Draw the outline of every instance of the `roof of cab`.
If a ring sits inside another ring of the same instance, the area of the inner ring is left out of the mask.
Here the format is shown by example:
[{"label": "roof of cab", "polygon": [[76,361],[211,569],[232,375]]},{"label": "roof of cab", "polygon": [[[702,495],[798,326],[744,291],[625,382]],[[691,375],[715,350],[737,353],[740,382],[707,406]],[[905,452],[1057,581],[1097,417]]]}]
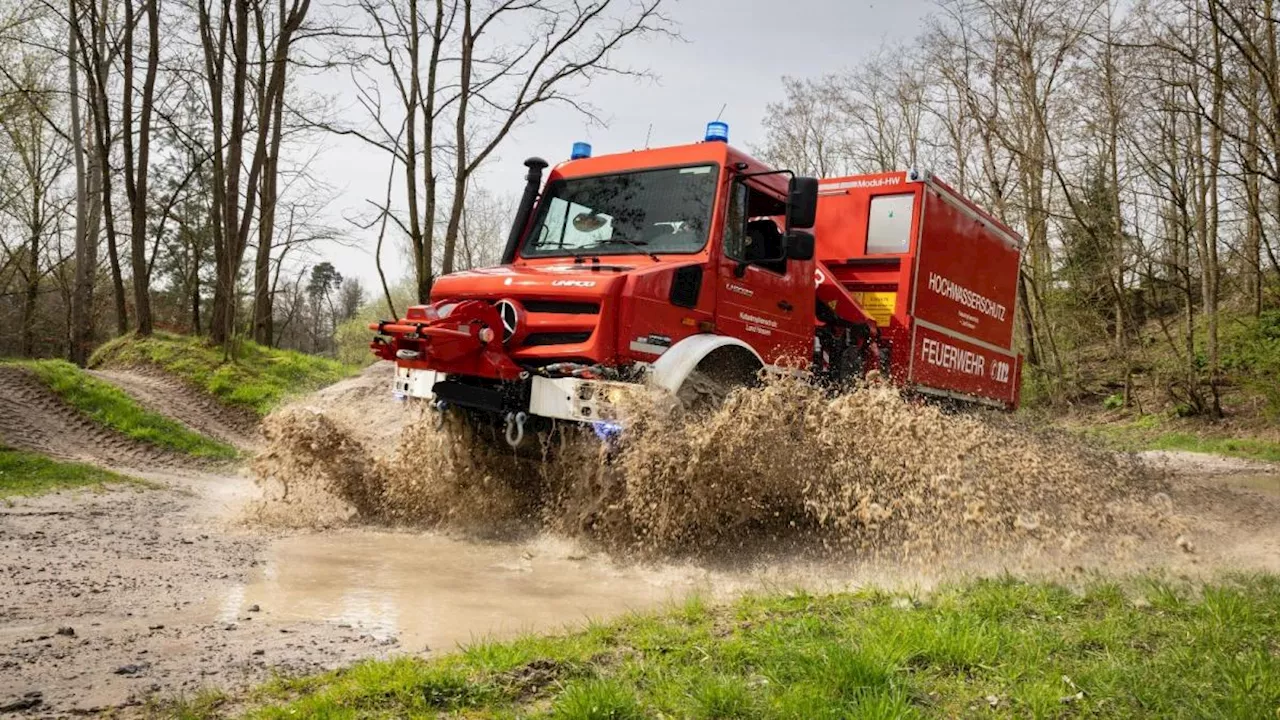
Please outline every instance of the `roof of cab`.
[{"label": "roof of cab", "polygon": [[[649,168],[675,167],[702,163],[715,164],[719,166],[736,166],[742,162],[741,172],[748,173],[768,172],[775,169],[724,142],[706,141],[690,144],[606,154],[562,162],[554,167],[548,179],[552,180],[563,177],[581,177],[616,173]],[[760,182],[785,191],[786,184],[785,175],[761,177]]]}]

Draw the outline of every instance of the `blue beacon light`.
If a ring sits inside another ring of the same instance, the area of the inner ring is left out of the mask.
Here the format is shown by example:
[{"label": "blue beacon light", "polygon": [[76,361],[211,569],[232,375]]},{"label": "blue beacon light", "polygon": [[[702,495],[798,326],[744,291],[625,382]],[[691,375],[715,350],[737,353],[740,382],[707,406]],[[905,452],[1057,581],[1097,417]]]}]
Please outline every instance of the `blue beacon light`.
[{"label": "blue beacon light", "polygon": [[586,142],[575,142],[572,147],[571,154],[571,159],[575,160],[579,159],[590,158],[592,153],[592,148],[590,144]]},{"label": "blue beacon light", "polygon": [[709,141],[728,142],[729,128],[727,123],[720,121],[713,121],[707,124],[705,137],[705,141]]}]

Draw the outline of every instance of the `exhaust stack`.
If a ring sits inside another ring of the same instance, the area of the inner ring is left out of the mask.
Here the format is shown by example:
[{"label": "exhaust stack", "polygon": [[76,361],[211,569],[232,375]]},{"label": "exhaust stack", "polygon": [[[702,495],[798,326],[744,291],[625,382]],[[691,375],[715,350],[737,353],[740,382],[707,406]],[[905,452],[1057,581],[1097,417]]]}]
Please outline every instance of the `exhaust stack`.
[{"label": "exhaust stack", "polygon": [[502,258],[502,264],[510,264],[514,259],[521,237],[528,224],[541,184],[543,170],[548,166],[548,162],[538,157],[531,157],[523,163],[529,170],[526,176],[526,184],[508,239]]}]

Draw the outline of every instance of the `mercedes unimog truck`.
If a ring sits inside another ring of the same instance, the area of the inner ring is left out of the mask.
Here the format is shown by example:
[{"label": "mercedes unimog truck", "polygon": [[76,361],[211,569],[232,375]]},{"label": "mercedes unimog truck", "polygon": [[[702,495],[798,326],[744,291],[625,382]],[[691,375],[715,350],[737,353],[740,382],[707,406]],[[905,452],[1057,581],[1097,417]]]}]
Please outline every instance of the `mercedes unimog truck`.
[{"label": "mercedes unimog truck", "polygon": [[912,393],[1013,409],[1019,400],[1021,359],[1012,347],[1022,240],[1015,231],[926,171],[815,179],[772,168],[727,143],[727,127],[717,121],[701,143],[594,156],[583,142],[543,180],[546,161],[530,158],[524,191],[500,264],[437,278],[428,304],[408,308],[404,316],[371,325],[375,355],[397,363],[393,392],[496,421],[514,446],[531,430],[566,421],[607,426],[617,422],[620,398],[639,390],[694,397],[757,381],[762,370],[778,369],[838,384],[875,374]]}]

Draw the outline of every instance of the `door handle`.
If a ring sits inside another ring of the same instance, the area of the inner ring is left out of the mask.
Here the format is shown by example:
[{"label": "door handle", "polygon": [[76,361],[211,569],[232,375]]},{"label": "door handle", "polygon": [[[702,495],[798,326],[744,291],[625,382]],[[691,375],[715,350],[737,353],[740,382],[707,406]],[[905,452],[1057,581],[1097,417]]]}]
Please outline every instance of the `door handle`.
[{"label": "door handle", "polygon": [[780,309],[786,312],[791,312],[794,308],[792,304],[784,300],[782,300],[777,303],[777,305]]}]

